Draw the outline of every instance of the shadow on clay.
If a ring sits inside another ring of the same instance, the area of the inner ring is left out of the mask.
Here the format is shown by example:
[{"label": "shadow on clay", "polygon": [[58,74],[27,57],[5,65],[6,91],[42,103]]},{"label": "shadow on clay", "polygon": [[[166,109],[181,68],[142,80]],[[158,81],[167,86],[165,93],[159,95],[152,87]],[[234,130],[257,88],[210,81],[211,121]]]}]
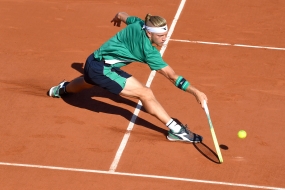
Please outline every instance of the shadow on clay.
[{"label": "shadow on clay", "polygon": [[[62,96],[62,99],[67,103],[73,106],[89,110],[95,112],[99,112],[117,115],[119,115],[130,121],[133,115],[133,113],[126,109],[113,105],[95,99],[93,98],[99,97],[108,98],[113,101],[118,103],[122,103],[136,108],[137,102],[122,97],[111,93],[106,90],[100,87],[94,86],[93,88],[84,90],[84,91],[75,94],[71,94],[66,96]],[[161,128],[137,116],[136,121],[136,125],[140,125],[147,128],[154,130],[163,134],[166,136],[167,134],[167,130]],[[83,75],[83,63],[72,63],[71,67],[76,70]],[[146,112],[142,106],[141,111]]]},{"label": "shadow on clay", "polygon": [[195,143],[193,144],[196,149],[205,157],[211,161],[217,164],[220,164],[219,159],[217,154],[205,144],[202,142],[200,143]]},{"label": "shadow on clay", "polygon": [[[95,87],[73,95],[64,97],[63,96],[63,100],[67,103],[74,106],[82,108],[87,109],[94,112],[102,112],[110,114],[120,115],[130,121],[133,113],[126,109],[103,102],[91,98],[94,97],[105,97],[110,99],[118,103],[122,103],[127,104],[135,108],[137,106],[137,102],[134,102],[130,100],[117,95],[111,93],[99,87]],[[194,147],[204,156],[211,161],[218,164],[220,163],[217,154],[206,145],[202,142],[203,143],[193,143]],[[164,134],[166,136],[168,132],[167,130],[160,128],[145,120],[137,116],[136,123],[138,125],[140,125]],[[84,73],[83,67],[84,63],[74,63],[70,66],[77,71],[82,74]],[[146,112],[142,106],[141,111]]]}]

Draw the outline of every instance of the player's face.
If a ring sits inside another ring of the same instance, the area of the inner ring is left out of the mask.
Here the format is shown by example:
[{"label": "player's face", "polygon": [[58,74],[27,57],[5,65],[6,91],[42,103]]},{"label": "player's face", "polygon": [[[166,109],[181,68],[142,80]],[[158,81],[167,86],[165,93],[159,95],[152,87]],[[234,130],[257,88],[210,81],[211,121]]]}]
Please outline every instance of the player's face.
[{"label": "player's face", "polygon": [[166,40],[167,34],[167,32],[163,32],[165,33],[150,33],[150,39],[152,43],[156,44],[156,45],[161,47]]}]

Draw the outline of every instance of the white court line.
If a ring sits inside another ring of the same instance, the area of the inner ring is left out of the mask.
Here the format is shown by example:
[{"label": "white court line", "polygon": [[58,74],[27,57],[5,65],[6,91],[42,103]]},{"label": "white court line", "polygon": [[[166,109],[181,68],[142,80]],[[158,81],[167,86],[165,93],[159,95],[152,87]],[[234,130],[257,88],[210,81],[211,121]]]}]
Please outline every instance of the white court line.
[{"label": "white court line", "polygon": [[36,165],[26,164],[10,163],[0,162],[0,165],[5,166],[23,167],[28,168],[47,169],[52,170],[69,171],[74,172],[95,173],[99,174],[116,175],[123,176],[140,177],[156,179],[169,180],[182,181],[187,182],[200,183],[204,184],[221,185],[227,186],[242,187],[260,189],[281,190],[285,190],[285,188],[277,187],[264,186],[245,184],[234,183],[204,180],[193,179],[187,178],[183,178],[166,176],[150,175],[143,174],[127,173],[123,172],[107,171],[98,170],[84,169],[74,168],[60,167],[52,166]]},{"label": "white court line", "polygon": [[[114,159],[110,167],[109,171],[114,173],[120,160],[122,154],[124,150],[128,140],[130,136],[130,133],[134,126],[135,121],[142,106],[142,104],[140,100],[137,105],[127,129],[126,133],[125,133],[120,145],[118,149]],[[162,57],[167,47],[167,45],[174,30],[175,26],[185,4],[186,0],[182,0],[177,11],[173,21],[168,32],[168,34],[166,40],[163,45],[163,46],[160,51]],[[151,71],[148,80],[146,84],[147,87],[151,87],[150,86],[154,77],[156,73],[155,71]]]},{"label": "white court line", "polygon": [[212,45],[229,46],[235,46],[239,47],[254,48],[263,49],[280,50],[285,50],[285,48],[274,47],[264,46],[247,45],[243,44],[235,44],[225,43],[213,42],[197,41],[184,40],[174,39],[169,39],[172,41],[185,42],[189,43],[206,44]]}]

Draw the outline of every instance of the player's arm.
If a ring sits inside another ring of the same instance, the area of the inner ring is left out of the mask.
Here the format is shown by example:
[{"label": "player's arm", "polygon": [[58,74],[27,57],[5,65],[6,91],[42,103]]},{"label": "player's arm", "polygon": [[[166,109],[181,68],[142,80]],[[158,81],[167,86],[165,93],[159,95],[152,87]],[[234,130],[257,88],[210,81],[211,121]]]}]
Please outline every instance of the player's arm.
[{"label": "player's arm", "polygon": [[197,89],[192,85],[191,85],[189,81],[187,81],[184,77],[177,75],[174,71],[170,66],[167,66],[159,70],[157,70],[157,72],[163,75],[168,79],[177,87],[185,91],[194,95],[198,102],[199,103],[203,106],[202,102],[203,102],[205,99],[207,103],[207,96],[202,92]]},{"label": "player's arm", "polygon": [[126,24],[126,21],[129,16],[127,13],[123,12],[120,12],[116,14],[115,17],[110,21],[113,22],[114,22],[114,26],[120,27],[122,21],[123,22]]}]

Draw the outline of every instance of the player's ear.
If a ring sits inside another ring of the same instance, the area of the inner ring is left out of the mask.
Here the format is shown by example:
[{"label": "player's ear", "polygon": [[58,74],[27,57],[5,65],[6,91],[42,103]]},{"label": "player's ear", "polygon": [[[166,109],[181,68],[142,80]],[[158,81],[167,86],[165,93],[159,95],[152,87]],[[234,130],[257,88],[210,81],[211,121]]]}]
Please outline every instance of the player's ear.
[{"label": "player's ear", "polygon": [[151,32],[150,32],[146,30],[146,33],[149,38],[151,38]]}]

